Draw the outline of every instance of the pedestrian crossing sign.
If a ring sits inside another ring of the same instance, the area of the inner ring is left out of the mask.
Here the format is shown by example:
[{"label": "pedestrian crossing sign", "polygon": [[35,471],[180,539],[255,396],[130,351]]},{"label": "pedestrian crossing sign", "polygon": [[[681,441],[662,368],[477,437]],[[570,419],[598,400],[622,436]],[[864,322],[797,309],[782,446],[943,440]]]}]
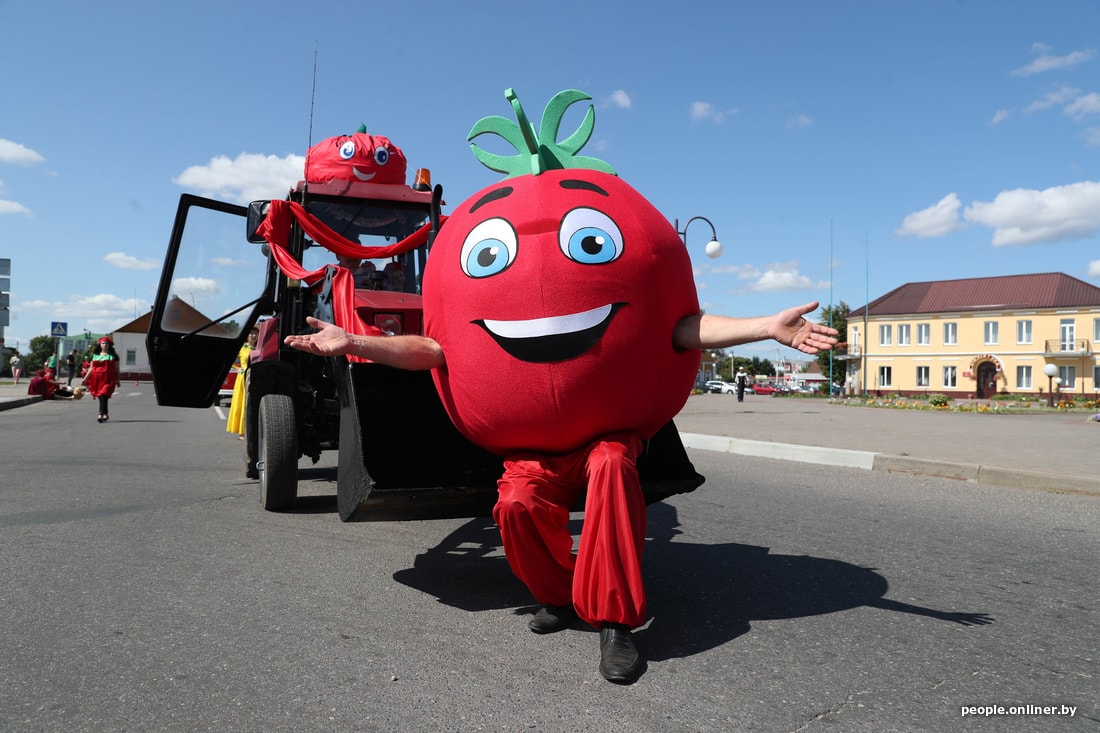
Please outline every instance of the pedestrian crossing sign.
[{"label": "pedestrian crossing sign", "polygon": [[67,337],[67,322],[51,322],[51,337]]}]

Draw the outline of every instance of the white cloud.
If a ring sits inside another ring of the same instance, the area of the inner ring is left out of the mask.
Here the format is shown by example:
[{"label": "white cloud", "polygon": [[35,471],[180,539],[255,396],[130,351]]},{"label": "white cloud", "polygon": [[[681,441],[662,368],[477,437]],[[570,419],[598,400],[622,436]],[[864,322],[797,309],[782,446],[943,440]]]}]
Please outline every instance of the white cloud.
[{"label": "white cloud", "polygon": [[252,263],[247,262],[244,260],[236,259],[225,257],[215,257],[211,259],[212,264],[225,267],[251,266]]},{"label": "white cloud", "polygon": [[752,265],[747,264],[745,265],[725,265],[709,267],[705,270],[707,274],[724,275],[731,275],[740,280],[749,280],[758,278],[761,273],[759,269]]},{"label": "white cloud", "polygon": [[121,269],[138,270],[154,270],[161,268],[161,261],[152,259],[139,260],[139,259],[121,252],[111,252],[103,257],[103,261],[113,266]]},{"label": "white cloud", "polygon": [[697,120],[705,120],[717,123],[722,123],[728,115],[736,115],[739,110],[735,108],[725,111],[719,110],[716,106],[709,102],[701,101],[697,101],[692,103],[690,110],[691,118]]},{"label": "white cloud", "polygon": [[789,120],[788,121],[786,127],[789,129],[804,129],[813,126],[814,122],[813,118],[805,114],[799,114],[799,115]]},{"label": "white cloud", "polygon": [[1012,75],[1027,76],[1054,70],[1070,68],[1091,59],[1094,54],[1094,50],[1075,51],[1063,56],[1053,56],[1046,53],[1047,47],[1043,46],[1033,46],[1033,50],[1038,51],[1042,54],[1028,65],[1012,71]]},{"label": "white cloud", "polygon": [[691,109],[691,115],[692,119],[703,120],[711,120],[716,122],[720,122],[724,119],[724,115],[717,111],[712,103],[700,101],[692,102]]},{"label": "white cloud", "polygon": [[175,278],[170,287],[170,294],[189,300],[193,298],[196,294],[200,296],[208,294],[212,294],[216,295],[221,293],[222,289],[219,283],[215,280],[207,278],[193,277]]},{"label": "white cloud", "polygon": [[24,206],[14,201],[0,200],[0,215],[7,214],[23,214],[30,215],[31,211]]},{"label": "white cloud", "polygon": [[923,210],[907,215],[904,219],[902,225],[895,233],[899,236],[906,237],[910,236],[923,239],[943,236],[962,227],[959,217],[961,202],[956,193],[950,193],[934,205]]},{"label": "white cloud", "polygon": [[807,276],[800,273],[798,269],[798,263],[779,263],[764,271],[759,277],[748,289],[754,292],[768,292],[813,290],[828,287],[828,282],[824,281],[815,282]]},{"label": "white cloud", "polygon": [[965,210],[964,217],[967,221],[984,225],[994,229],[992,242],[994,246],[1022,245],[1053,242],[1083,238],[1100,230],[1100,182],[1085,181],[1041,190],[1017,189],[999,193],[992,202],[975,202]]},{"label": "white cloud", "polygon": [[1065,113],[1077,121],[1081,121],[1086,115],[1100,115],[1100,94],[1094,92],[1077,98],[1065,107]]},{"label": "white cloud", "polygon": [[291,154],[281,158],[270,155],[243,153],[232,160],[225,156],[216,156],[207,165],[189,167],[173,180],[175,184],[209,197],[245,203],[253,200],[281,198],[303,177],[305,157]]},{"label": "white cloud", "polygon": [[1100,147],[1100,127],[1087,128],[1083,135],[1087,146],[1092,147]]},{"label": "white cloud", "polygon": [[997,111],[994,115],[991,121],[991,124],[995,125],[999,124],[1009,117],[1011,111],[1003,109]]},{"label": "white cloud", "polygon": [[1100,278],[1100,260],[1094,260],[1089,262],[1088,269],[1088,277],[1093,278]]},{"label": "white cloud", "polygon": [[74,324],[74,314],[79,314],[79,318],[84,327],[96,332],[109,332],[133,320],[136,314],[141,315],[149,310],[150,302],[132,297],[121,297],[107,292],[88,296],[70,296],[68,300],[49,301],[40,299],[20,302],[19,310],[23,317],[38,315],[47,317],[52,320],[68,321],[70,335],[80,332]]},{"label": "white cloud", "polygon": [[619,89],[612,92],[606,101],[606,104],[623,109],[632,109],[632,101],[629,94],[624,90]]},{"label": "white cloud", "polygon": [[1024,111],[1029,113],[1065,104],[1076,98],[1080,94],[1080,90],[1069,86],[1063,86],[1053,91],[1049,92],[1041,98],[1030,104]]},{"label": "white cloud", "polygon": [[0,163],[12,163],[22,165],[31,165],[44,162],[45,158],[35,151],[26,147],[21,144],[0,138]]}]

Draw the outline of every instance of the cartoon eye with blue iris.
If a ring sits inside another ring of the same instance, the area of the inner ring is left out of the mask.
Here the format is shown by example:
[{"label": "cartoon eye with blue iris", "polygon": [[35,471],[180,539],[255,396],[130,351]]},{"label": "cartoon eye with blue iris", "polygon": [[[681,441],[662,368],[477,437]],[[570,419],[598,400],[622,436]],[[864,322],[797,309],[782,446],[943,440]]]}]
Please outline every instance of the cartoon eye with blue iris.
[{"label": "cartoon eye with blue iris", "polygon": [[504,219],[495,218],[484,221],[473,228],[467,236],[460,251],[460,264],[464,273],[473,278],[483,278],[498,274],[510,266],[515,259],[518,245],[518,237],[512,225]]},{"label": "cartoon eye with blue iris", "polygon": [[559,228],[559,242],[562,252],[570,259],[582,264],[606,264],[619,258],[623,250],[623,241],[621,231],[611,218],[598,210],[586,208],[578,208],[572,210],[565,215]]},{"label": "cartoon eye with blue iris", "polygon": [[388,162],[390,155],[389,150],[383,146],[378,146],[374,152],[374,162],[380,166],[384,166]]},{"label": "cartoon eye with blue iris", "polygon": [[351,139],[342,144],[339,150],[339,154],[342,159],[348,160],[354,157],[356,153],[356,145]]}]

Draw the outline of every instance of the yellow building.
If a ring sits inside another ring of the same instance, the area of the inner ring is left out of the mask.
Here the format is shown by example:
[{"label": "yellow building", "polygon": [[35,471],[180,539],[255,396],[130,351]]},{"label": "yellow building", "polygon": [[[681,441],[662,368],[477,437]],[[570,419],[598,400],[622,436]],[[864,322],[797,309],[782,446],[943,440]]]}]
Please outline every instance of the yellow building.
[{"label": "yellow building", "polygon": [[1044,395],[1052,388],[1065,396],[1096,396],[1100,391],[1100,288],[1062,273],[1037,274],[914,283],[908,283],[848,314],[847,393],[894,394],[912,395],[938,393],[954,397],[990,398],[1002,393]]}]

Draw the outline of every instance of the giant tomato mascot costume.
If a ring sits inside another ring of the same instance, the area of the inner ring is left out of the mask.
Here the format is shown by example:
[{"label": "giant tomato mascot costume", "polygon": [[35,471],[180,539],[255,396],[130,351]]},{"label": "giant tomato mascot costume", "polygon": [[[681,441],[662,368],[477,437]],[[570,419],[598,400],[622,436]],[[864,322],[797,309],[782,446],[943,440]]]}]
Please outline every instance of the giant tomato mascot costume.
[{"label": "giant tomato mascot costume", "polygon": [[[589,96],[574,90],[561,92],[548,103],[538,131],[528,121],[513,90],[506,91],[517,121],[495,116],[479,121],[470,133],[471,140],[485,133],[497,133],[517,149],[517,155],[502,156],[471,146],[483,164],[509,177],[480,191],[455,208],[435,240],[423,281],[425,334],[441,344],[446,364],[432,373],[445,407],[459,430],[476,443],[506,457],[495,514],[512,570],[526,583],[540,603],[557,606],[573,604],[581,618],[598,627],[608,623],[639,627],[646,618],[640,561],[645,534],[645,505],[635,463],[645,441],[682,409],[698,371],[699,352],[674,348],[673,331],[678,321],[699,311],[689,257],[676,231],[654,207],[601,160],[576,155],[592,134],[594,113],[590,105],[578,131],[559,143],[557,130],[568,106]],[[568,527],[569,507],[586,487],[585,521],[576,555]]]}]

